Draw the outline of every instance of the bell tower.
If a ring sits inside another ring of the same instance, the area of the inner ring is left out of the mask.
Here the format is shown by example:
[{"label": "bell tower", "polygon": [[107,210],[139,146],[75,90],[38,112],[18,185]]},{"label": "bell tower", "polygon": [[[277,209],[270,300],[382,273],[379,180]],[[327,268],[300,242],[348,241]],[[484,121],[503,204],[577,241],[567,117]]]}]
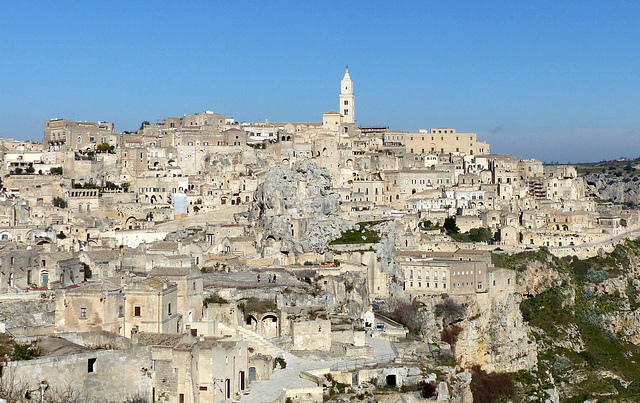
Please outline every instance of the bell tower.
[{"label": "bell tower", "polygon": [[341,82],[340,102],[339,111],[342,116],[342,123],[355,123],[355,107],[354,103],[355,97],[353,91],[353,82],[349,74],[348,66],[347,66],[345,74]]}]

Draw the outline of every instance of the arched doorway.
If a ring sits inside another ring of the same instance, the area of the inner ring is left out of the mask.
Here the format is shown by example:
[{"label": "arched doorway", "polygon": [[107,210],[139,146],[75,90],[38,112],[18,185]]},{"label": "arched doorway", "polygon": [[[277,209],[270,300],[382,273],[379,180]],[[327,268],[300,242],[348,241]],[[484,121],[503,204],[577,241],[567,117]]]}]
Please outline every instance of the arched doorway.
[{"label": "arched doorway", "polygon": [[273,338],[278,337],[278,317],[274,314],[265,314],[261,320],[261,335],[266,338]]},{"label": "arched doorway", "polygon": [[245,328],[246,328],[254,332],[257,332],[258,326],[258,322],[256,317],[252,315],[248,315],[246,318],[245,323]]}]

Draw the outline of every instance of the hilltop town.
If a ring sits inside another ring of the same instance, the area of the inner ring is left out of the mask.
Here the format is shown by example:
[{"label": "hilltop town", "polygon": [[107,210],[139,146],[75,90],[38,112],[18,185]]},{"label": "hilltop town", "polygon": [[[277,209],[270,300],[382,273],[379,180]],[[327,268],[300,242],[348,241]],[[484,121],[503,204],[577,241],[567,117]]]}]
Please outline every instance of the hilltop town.
[{"label": "hilltop town", "polygon": [[[240,123],[222,113],[208,111],[143,123],[136,132],[118,132],[113,123],[54,119],[43,121],[43,142],[1,140],[0,247],[0,328],[4,360],[1,367],[0,396],[8,401],[49,401],[232,402],[412,401],[471,402],[484,376],[530,373],[544,367],[539,358],[552,344],[532,326],[545,330],[532,308],[544,311],[550,304],[532,305],[536,297],[561,286],[563,298],[591,289],[591,295],[626,299],[626,316],[605,310],[595,312],[597,325],[632,345],[640,344],[640,305],[631,290],[640,290],[633,239],[640,235],[640,216],[634,204],[594,198],[605,193],[606,179],[594,170],[586,181],[577,167],[490,153],[490,146],[475,134],[448,127],[407,132],[386,127],[365,127],[357,124],[354,84],[347,69],[341,83],[336,106],[315,122],[272,122]],[[538,388],[526,389],[533,383],[519,378],[494,391],[556,401],[573,396],[577,389],[561,385],[551,368]],[[582,355],[586,364],[566,352],[566,359],[586,371],[590,350],[573,338],[561,347]],[[612,272],[601,261],[609,259],[627,271]],[[629,185],[637,189],[634,166],[628,164]],[[623,248],[631,264],[615,260]],[[602,259],[588,271],[589,259]]]}]

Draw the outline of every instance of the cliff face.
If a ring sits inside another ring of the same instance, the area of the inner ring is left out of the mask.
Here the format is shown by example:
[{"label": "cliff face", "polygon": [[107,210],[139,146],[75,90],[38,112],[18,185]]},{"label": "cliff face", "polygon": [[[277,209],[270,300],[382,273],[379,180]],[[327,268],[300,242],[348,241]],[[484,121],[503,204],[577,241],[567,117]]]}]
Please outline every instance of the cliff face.
[{"label": "cliff face", "polygon": [[469,368],[477,364],[487,372],[514,372],[531,369],[537,364],[537,352],[536,343],[528,326],[524,323],[520,310],[521,296],[515,293],[507,293],[497,298],[493,298],[486,303],[479,304],[476,302],[471,308],[472,312],[478,312],[472,318],[462,322],[462,330],[455,345],[455,354],[458,365],[464,368]]},{"label": "cliff face", "polygon": [[640,160],[628,161],[607,161],[594,164],[584,164],[577,166],[585,180],[587,195],[591,195],[603,200],[607,200],[616,203],[625,203],[634,206],[640,205],[640,179],[638,173]]},{"label": "cliff face", "polygon": [[[620,177],[612,176],[606,173],[592,173],[584,176],[587,186],[587,194],[592,195],[603,200],[608,200],[617,203],[627,203],[636,206],[640,203],[640,183],[632,179]],[[633,178],[637,179],[637,175]]]},{"label": "cliff face", "polygon": [[[640,241],[628,241],[610,253],[583,260],[572,257],[558,259],[543,249],[501,259],[519,272],[519,289],[525,297],[518,305],[524,321],[523,325],[536,340],[537,362],[527,368],[532,362],[516,355],[515,360],[524,371],[517,372],[513,377],[516,382],[516,395],[554,400],[583,399],[611,399],[617,401],[637,401],[640,396],[640,368],[636,365],[640,357],[640,290],[639,271],[640,263]],[[477,360],[486,353],[485,367],[490,368],[504,353],[486,348],[464,349],[464,343],[459,355]],[[476,339],[482,348],[483,332],[510,329],[504,325],[490,327],[476,334],[473,328],[463,331],[463,341]],[[514,372],[518,366],[494,365],[496,371]],[[515,344],[523,353],[534,344]],[[518,324],[511,331],[515,335],[511,339],[523,333]],[[484,319],[480,316],[481,323],[491,323],[491,314]],[[507,312],[505,320],[510,320]]]}]

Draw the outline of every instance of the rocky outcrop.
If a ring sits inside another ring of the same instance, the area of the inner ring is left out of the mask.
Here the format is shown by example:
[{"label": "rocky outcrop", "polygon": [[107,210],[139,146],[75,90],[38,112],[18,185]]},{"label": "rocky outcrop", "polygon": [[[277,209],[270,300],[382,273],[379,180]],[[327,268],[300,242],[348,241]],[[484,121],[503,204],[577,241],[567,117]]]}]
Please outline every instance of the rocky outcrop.
[{"label": "rocky outcrop", "polygon": [[379,223],[372,228],[380,233],[380,241],[376,246],[376,257],[379,264],[379,270],[388,274],[391,281],[389,283],[389,295],[401,295],[402,288],[404,283],[404,275],[402,270],[398,270],[398,266],[396,262],[395,255],[396,250],[395,246],[396,222],[392,220]]},{"label": "rocky outcrop", "polygon": [[19,300],[15,301],[3,301],[0,305],[0,322],[4,323],[7,329],[20,328],[29,328],[53,326],[55,319],[55,303],[50,300],[40,300],[22,301]]},{"label": "rocky outcrop", "polygon": [[533,368],[537,362],[537,352],[536,343],[522,317],[519,307],[522,297],[516,293],[507,293],[501,298],[493,298],[487,303],[481,303],[471,309],[477,309],[478,314],[473,317],[462,322],[462,330],[455,345],[455,354],[457,362],[460,367],[467,368],[478,365],[487,372],[515,372],[520,370]]},{"label": "rocky outcrop", "polygon": [[280,253],[298,255],[309,252],[324,253],[330,241],[338,237],[349,225],[337,214],[341,196],[334,192],[330,174],[325,168],[321,168],[314,162],[305,160],[296,162],[292,167],[281,166],[275,167],[266,173],[263,183],[258,186],[248,214],[249,222],[262,230],[259,249],[263,257]]},{"label": "rocky outcrop", "polygon": [[546,290],[551,287],[555,286],[560,279],[560,276],[558,272],[554,270],[549,270],[546,264],[538,261],[528,262],[524,271],[522,271],[518,277],[518,292],[522,295],[529,295],[534,296]]},{"label": "rocky outcrop", "polygon": [[587,186],[586,191],[587,195],[591,195],[603,200],[609,200],[615,203],[628,203],[637,207],[640,203],[640,181],[637,180],[637,175],[633,174],[627,175],[623,170],[614,174],[610,171],[602,172],[590,173],[584,176],[585,182]]}]

